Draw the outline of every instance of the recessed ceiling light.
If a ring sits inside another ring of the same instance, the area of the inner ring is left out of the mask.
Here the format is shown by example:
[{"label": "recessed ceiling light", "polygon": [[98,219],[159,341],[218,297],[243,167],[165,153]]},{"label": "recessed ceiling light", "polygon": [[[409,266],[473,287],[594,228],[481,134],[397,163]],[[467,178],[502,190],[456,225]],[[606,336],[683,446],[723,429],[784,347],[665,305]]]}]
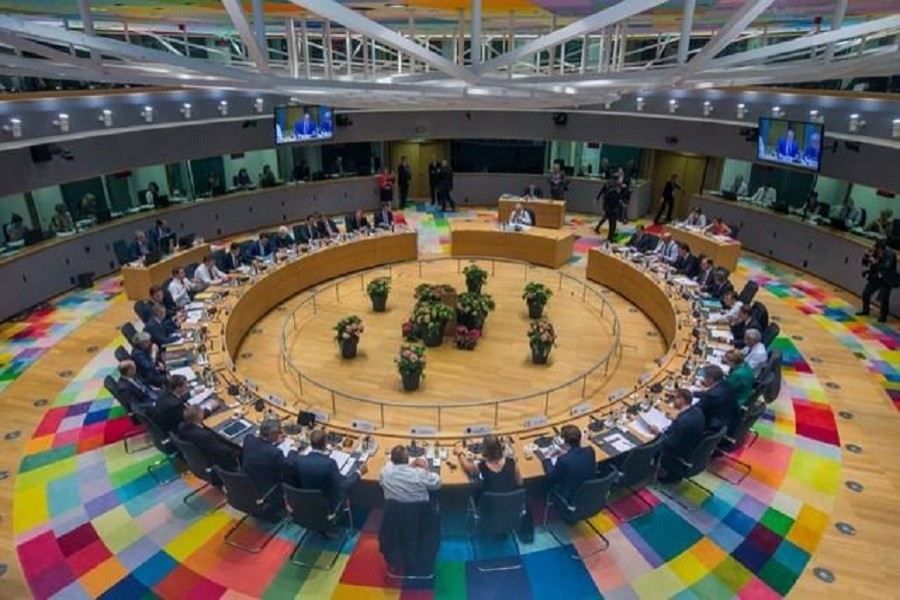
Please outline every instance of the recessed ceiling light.
[{"label": "recessed ceiling light", "polygon": [[408,5],[403,3],[389,3],[385,5],[387,8],[398,9],[403,9],[408,7]]}]

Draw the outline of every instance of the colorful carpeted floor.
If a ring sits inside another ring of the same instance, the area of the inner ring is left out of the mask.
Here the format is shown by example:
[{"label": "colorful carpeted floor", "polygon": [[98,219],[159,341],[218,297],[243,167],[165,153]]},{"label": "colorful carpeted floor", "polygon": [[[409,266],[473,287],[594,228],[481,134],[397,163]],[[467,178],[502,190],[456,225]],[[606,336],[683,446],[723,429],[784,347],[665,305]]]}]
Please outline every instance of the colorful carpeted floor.
[{"label": "colorful carpeted floor", "polygon": [[[331,572],[304,570],[287,559],[301,532],[291,525],[283,529],[261,555],[250,555],[225,545],[222,537],[237,517],[230,509],[196,511],[182,504],[182,497],[198,483],[184,477],[162,486],[147,474],[146,466],[160,457],[152,449],[128,455],[121,442],[133,427],[102,387],[102,377],[114,370],[115,339],[54,398],[27,447],[16,478],[13,527],[22,567],[34,595],[39,598],[245,598],[470,598],[704,598],[737,596],[757,599],[786,595],[802,572],[830,520],[841,471],[840,439],[822,383],[789,338],[783,336],[775,342],[785,355],[784,389],[757,427],[760,438],[741,458],[753,466],[753,474],[737,487],[705,473],[698,479],[715,492],[709,499],[685,489],[703,508],[689,513],[654,490],[642,492],[655,510],[626,524],[605,512],[593,522],[611,541],[610,549],[583,562],[570,559],[571,552],[588,553],[596,542],[587,528],[556,529],[571,545],[560,547],[539,527],[533,544],[521,546],[522,570],[485,574],[477,572],[461,514],[443,512],[443,534],[436,579],[430,584],[401,585],[389,580],[375,540],[380,511],[357,511],[358,530]],[[741,270],[831,332],[876,374],[898,403],[897,330],[854,320],[851,307],[804,281],[797,281],[775,266],[749,258],[742,261]],[[73,293],[15,322],[0,327],[0,391],[63,336],[121,298],[116,280],[111,280],[91,291]],[[439,213],[407,211],[405,218],[419,230],[422,254],[448,253],[448,217]],[[579,238],[573,263],[582,263],[586,249],[599,243],[596,238]],[[511,553],[512,546],[479,548],[479,555]],[[626,514],[635,511],[634,500],[623,500],[615,507]],[[319,545],[321,561],[329,560],[335,547]],[[462,216],[492,219],[496,213],[474,212]],[[215,491],[200,501],[218,502]],[[576,215],[569,224],[583,224]]]}]

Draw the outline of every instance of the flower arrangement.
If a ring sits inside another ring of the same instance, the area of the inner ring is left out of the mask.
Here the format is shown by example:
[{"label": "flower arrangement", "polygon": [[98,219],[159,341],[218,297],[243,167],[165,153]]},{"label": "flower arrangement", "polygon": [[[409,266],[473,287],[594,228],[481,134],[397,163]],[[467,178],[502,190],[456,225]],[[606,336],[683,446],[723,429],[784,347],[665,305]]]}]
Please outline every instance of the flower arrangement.
[{"label": "flower arrangement", "polygon": [[437,285],[422,283],[417,286],[414,291],[414,297],[417,302],[428,301],[436,302],[441,301],[446,292],[454,292],[453,286],[442,284]]},{"label": "flower arrangement", "polygon": [[524,289],[522,298],[529,303],[534,303],[542,305],[546,305],[549,299],[553,294],[552,290],[543,284],[535,282],[528,282]]},{"label": "flower arrangement", "polygon": [[481,336],[481,330],[477,328],[468,328],[464,326],[458,326],[456,330],[456,344],[458,349],[473,350]]},{"label": "flower arrangement", "polygon": [[400,351],[395,359],[399,373],[403,376],[423,375],[423,372],[426,365],[425,349],[422,345],[414,344],[405,345],[400,346]]},{"label": "flower arrangement", "polygon": [[335,336],[335,340],[340,344],[351,338],[358,338],[365,330],[362,320],[357,315],[352,315],[342,319],[334,326]]},{"label": "flower arrangement", "polygon": [[391,289],[391,279],[388,277],[377,277],[369,282],[367,285],[367,294],[371,297],[387,297]]},{"label": "flower arrangement", "polygon": [[480,293],[482,287],[488,278],[488,272],[475,264],[467,265],[463,270],[463,273],[465,277],[467,288],[471,293]]},{"label": "flower arrangement", "polygon": [[471,327],[483,328],[484,322],[488,314],[493,311],[496,307],[495,303],[490,295],[467,292],[458,295],[457,304],[458,320]]},{"label": "flower arrangement", "polygon": [[550,349],[555,345],[557,337],[553,326],[551,322],[545,319],[541,319],[531,323],[529,327],[528,334],[529,343],[533,350],[536,349],[549,353]]},{"label": "flower arrangement", "polygon": [[442,331],[447,322],[454,316],[453,310],[441,302],[437,301],[421,301],[416,304],[413,310],[410,320],[414,326],[418,327],[420,334],[424,336],[428,333],[435,333]]},{"label": "flower arrangement", "polygon": [[410,342],[415,342],[421,339],[417,325],[413,321],[411,318],[402,324],[402,336],[405,341]]}]

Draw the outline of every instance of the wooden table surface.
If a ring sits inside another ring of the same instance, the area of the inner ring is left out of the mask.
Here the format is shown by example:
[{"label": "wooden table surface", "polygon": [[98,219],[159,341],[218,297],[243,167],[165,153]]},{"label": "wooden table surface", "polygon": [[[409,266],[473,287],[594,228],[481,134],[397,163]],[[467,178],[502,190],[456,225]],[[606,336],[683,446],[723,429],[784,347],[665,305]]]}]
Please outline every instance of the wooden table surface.
[{"label": "wooden table surface", "polygon": [[555,268],[565,265],[573,256],[575,236],[572,231],[533,227],[517,231],[502,231],[497,224],[480,221],[460,221],[454,220],[450,222],[452,256],[493,257],[515,259]]},{"label": "wooden table surface", "polygon": [[536,221],[535,226],[544,228],[561,229],[565,224],[566,201],[546,199],[531,199],[502,197],[498,200],[499,222],[507,222],[516,205],[520,203],[527,209],[533,211]]},{"label": "wooden table surface", "polygon": [[160,285],[172,276],[172,270],[177,267],[184,267],[193,263],[200,263],[206,255],[210,253],[212,247],[207,243],[195,245],[188,249],[179,251],[169,256],[163,257],[159,262],[149,266],[133,266],[127,265],[122,267],[123,286],[129,299],[134,300],[145,300],[149,298],[149,288],[153,285]]},{"label": "wooden table surface", "polygon": [[697,231],[665,224],[664,231],[671,234],[675,240],[689,245],[692,254],[696,256],[702,254],[712,258],[716,265],[727,268],[730,272],[734,271],[741,253],[741,245],[739,241],[735,240],[723,242]]}]

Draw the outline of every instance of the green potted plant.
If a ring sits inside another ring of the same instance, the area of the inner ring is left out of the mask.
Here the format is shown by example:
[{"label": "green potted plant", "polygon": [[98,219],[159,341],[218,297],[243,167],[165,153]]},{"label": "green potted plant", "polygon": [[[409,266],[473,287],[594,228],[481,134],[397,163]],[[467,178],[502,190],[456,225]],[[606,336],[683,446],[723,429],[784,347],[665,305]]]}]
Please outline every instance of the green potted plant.
[{"label": "green potted plant", "polygon": [[417,285],[414,291],[414,297],[417,303],[427,301],[439,301],[441,298],[441,286],[425,283]]},{"label": "green potted plant", "polygon": [[352,315],[342,319],[334,326],[335,334],[335,339],[341,349],[342,357],[346,359],[351,359],[356,357],[360,335],[364,332],[364,326],[362,321],[357,315]]},{"label": "green potted plant", "polygon": [[386,301],[391,288],[391,282],[389,277],[377,277],[368,283],[367,288],[367,292],[371,300],[374,312],[384,312],[386,309]]},{"label": "green potted plant", "polygon": [[490,295],[468,292],[464,292],[457,297],[457,323],[471,328],[483,329],[486,318],[489,312],[495,309],[495,303]]},{"label": "green potted plant", "polygon": [[416,342],[421,340],[421,336],[418,327],[411,318],[402,324],[402,336],[405,341],[410,342]]},{"label": "green potted plant", "polygon": [[405,391],[416,391],[419,387],[421,378],[426,364],[425,349],[423,346],[416,344],[410,345],[402,345],[395,361],[402,379],[403,387]]},{"label": "green potted plant", "polygon": [[532,362],[535,364],[546,364],[551,350],[555,344],[557,337],[553,326],[551,322],[545,319],[541,319],[531,323],[527,334],[532,353]]},{"label": "green potted plant", "polygon": [[466,284],[468,292],[475,294],[480,294],[484,284],[488,278],[488,272],[475,264],[467,265],[463,270],[463,274],[465,275]]},{"label": "green potted plant", "polygon": [[433,301],[418,302],[413,311],[412,320],[427,347],[439,347],[443,340],[444,330],[448,322],[453,316],[453,310],[441,302]]},{"label": "green potted plant", "polygon": [[530,282],[526,284],[523,293],[523,297],[528,305],[529,318],[534,319],[541,319],[544,307],[553,293],[552,290],[543,284],[535,282]]},{"label": "green potted plant", "polygon": [[456,328],[456,344],[458,349],[470,350],[474,350],[478,340],[481,336],[481,330],[476,328],[469,328],[461,325]]}]

